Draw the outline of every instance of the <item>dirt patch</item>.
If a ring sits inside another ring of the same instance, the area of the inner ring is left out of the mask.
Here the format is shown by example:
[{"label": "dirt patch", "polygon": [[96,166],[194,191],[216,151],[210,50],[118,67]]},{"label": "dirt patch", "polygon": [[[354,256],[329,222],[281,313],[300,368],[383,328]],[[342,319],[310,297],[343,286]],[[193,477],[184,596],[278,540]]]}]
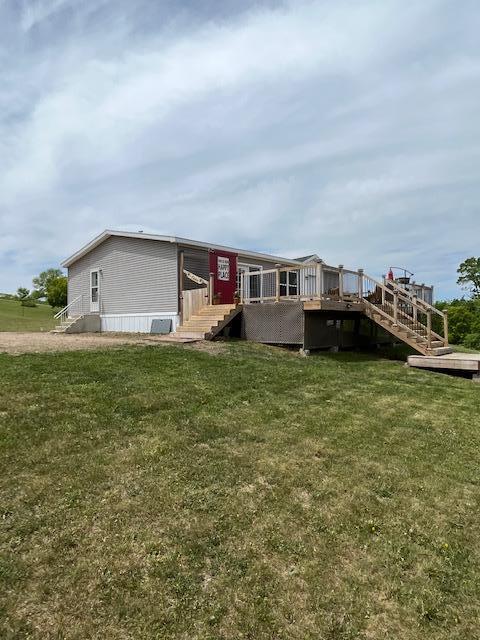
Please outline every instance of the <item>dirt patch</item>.
[{"label": "dirt patch", "polygon": [[212,355],[218,355],[227,352],[227,343],[220,341],[203,341],[199,341],[191,342],[185,345],[187,348],[208,353]]},{"label": "dirt patch", "polygon": [[[125,334],[120,333],[98,334],[65,334],[0,332],[0,352],[18,355],[28,353],[35,353],[116,348],[126,345],[157,345],[162,346],[174,344],[182,345],[185,341],[175,340],[169,337],[153,336],[146,334]],[[226,347],[217,343],[200,341],[187,343],[189,347],[214,354],[222,352]]]}]

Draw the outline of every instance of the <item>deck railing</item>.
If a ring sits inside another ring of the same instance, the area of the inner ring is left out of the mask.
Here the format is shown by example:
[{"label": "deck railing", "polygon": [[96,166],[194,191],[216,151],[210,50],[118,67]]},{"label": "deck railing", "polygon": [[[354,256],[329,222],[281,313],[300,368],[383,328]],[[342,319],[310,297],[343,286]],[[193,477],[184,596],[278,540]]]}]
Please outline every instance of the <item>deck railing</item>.
[{"label": "deck railing", "polygon": [[277,268],[247,272],[242,272],[240,279],[240,295],[242,302],[247,303],[287,300],[311,300],[320,298],[338,300],[358,298],[359,286],[359,272],[346,269],[342,266],[334,267],[318,261],[297,267],[283,267],[278,264]]},{"label": "deck railing", "polygon": [[419,298],[415,287],[410,291],[391,281],[383,283],[365,274],[362,269],[356,271],[345,269],[343,265],[334,267],[320,261],[296,267],[284,267],[277,265],[275,269],[262,270],[242,273],[240,280],[240,297],[243,304],[297,300],[329,300],[354,304],[372,305],[379,314],[403,329],[424,337],[429,347],[435,342],[440,341],[444,346],[448,346],[448,319],[446,313],[440,311],[427,301]]}]

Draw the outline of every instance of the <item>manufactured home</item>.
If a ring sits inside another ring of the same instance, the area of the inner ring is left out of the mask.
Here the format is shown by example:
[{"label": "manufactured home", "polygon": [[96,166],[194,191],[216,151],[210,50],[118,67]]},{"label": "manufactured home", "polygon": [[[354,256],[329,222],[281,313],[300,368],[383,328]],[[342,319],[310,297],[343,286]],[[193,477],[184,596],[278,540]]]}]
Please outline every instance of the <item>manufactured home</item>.
[{"label": "manufactured home", "polygon": [[433,289],[427,286],[370,277],[361,270],[352,270],[342,266],[329,266],[316,254],[294,259],[171,236],[106,230],[63,262],[68,271],[68,305],[58,314],[59,324],[57,331],[68,332],[93,331],[163,333],[186,339],[212,338],[223,333],[265,343],[297,345],[304,349],[328,347],[347,347],[400,339],[424,355],[445,353],[448,349],[448,329],[446,316],[433,306]]}]

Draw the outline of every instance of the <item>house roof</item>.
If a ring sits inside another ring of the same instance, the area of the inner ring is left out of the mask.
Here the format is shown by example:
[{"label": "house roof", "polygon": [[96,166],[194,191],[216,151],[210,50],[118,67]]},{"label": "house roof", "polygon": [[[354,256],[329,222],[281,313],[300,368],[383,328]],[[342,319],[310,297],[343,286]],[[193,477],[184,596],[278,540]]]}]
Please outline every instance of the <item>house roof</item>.
[{"label": "house roof", "polygon": [[310,254],[312,255],[302,256],[304,257],[299,257],[295,259],[297,262],[306,263],[320,260],[320,257],[316,254]]},{"label": "house roof", "polygon": [[282,257],[258,252],[239,249],[227,246],[214,244],[180,237],[168,236],[139,232],[133,232],[114,230],[105,230],[84,246],[61,263],[63,267],[68,267],[82,257],[87,254],[110,237],[115,236],[167,242],[184,246],[232,252],[237,253],[245,257],[250,257],[254,259],[273,260],[283,264],[292,265],[298,264],[303,260]]}]

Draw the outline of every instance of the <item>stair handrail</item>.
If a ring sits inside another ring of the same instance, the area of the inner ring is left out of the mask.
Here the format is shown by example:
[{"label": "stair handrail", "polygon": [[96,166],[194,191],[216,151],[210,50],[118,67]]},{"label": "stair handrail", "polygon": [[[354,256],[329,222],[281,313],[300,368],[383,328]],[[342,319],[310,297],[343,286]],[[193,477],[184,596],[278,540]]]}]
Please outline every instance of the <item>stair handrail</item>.
[{"label": "stair handrail", "polygon": [[[423,306],[426,310],[430,310],[443,318],[444,313],[442,312],[433,305],[420,298],[414,293],[410,292],[393,281],[388,281],[388,285],[385,285],[379,282],[379,284],[388,288],[391,292],[396,290],[405,297],[405,296],[409,298],[413,301],[413,299],[418,306]],[[366,277],[377,282],[376,279],[366,276]]]},{"label": "stair handrail", "polygon": [[207,286],[208,286],[209,282],[205,279],[183,268],[183,272],[186,277],[197,284],[203,284]]},{"label": "stair handrail", "polygon": [[[430,330],[431,334],[431,336],[438,339],[439,340],[445,341],[445,337],[439,334],[432,330]],[[405,318],[409,318],[408,314],[406,314],[399,307],[398,312],[398,314]],[[393,306],[391,302],[386,301],[385,306]],[[420,322],[417,321],[420,325],[426,328],[426,325],[424,325]],[[426,314],[429,311],[425,311]]]},{"label": "stair handrail", "polygon": [[60,318],[60,322],[63,322],[68,316],[68,312],[71,308],[76,303],[83,298],[83,294],[81,294],[78,296],[73,300],[69,303],[62,309],[54,315],[54,319],[56,319]]},{"label": "stair handrail", "polygon": [[[368,275],[361,272],[360,275],[361,285],[358,286],[363,300],[375,306],[368,298],[364,289],[363,283],[366,279],[370,281],[383,292],[393,295],[397,300],[400,299],[410,305],[414,309],[427,315],[427,325],[417,321],[427,332],[426,341],[430,347],[432,338],[436,338],[444,343],[446,347],[448,344],[448,316],[437,308],[411,294],[401,287],[392,282],[387,285]],[[433,331],[431,327],[431,320],[432,312],[443,318],[444,337]],[[394,315],[389,317],[394,318],[396,324],[400,324],[409,330],[420,335],[417,331],[398,321],[398,313],[406,317],[406,314],[394,304]],[[385,300],[385,297],[382,292],[382,304],[392,304]],[[377,306],[377,311],[381,311]]]}]

